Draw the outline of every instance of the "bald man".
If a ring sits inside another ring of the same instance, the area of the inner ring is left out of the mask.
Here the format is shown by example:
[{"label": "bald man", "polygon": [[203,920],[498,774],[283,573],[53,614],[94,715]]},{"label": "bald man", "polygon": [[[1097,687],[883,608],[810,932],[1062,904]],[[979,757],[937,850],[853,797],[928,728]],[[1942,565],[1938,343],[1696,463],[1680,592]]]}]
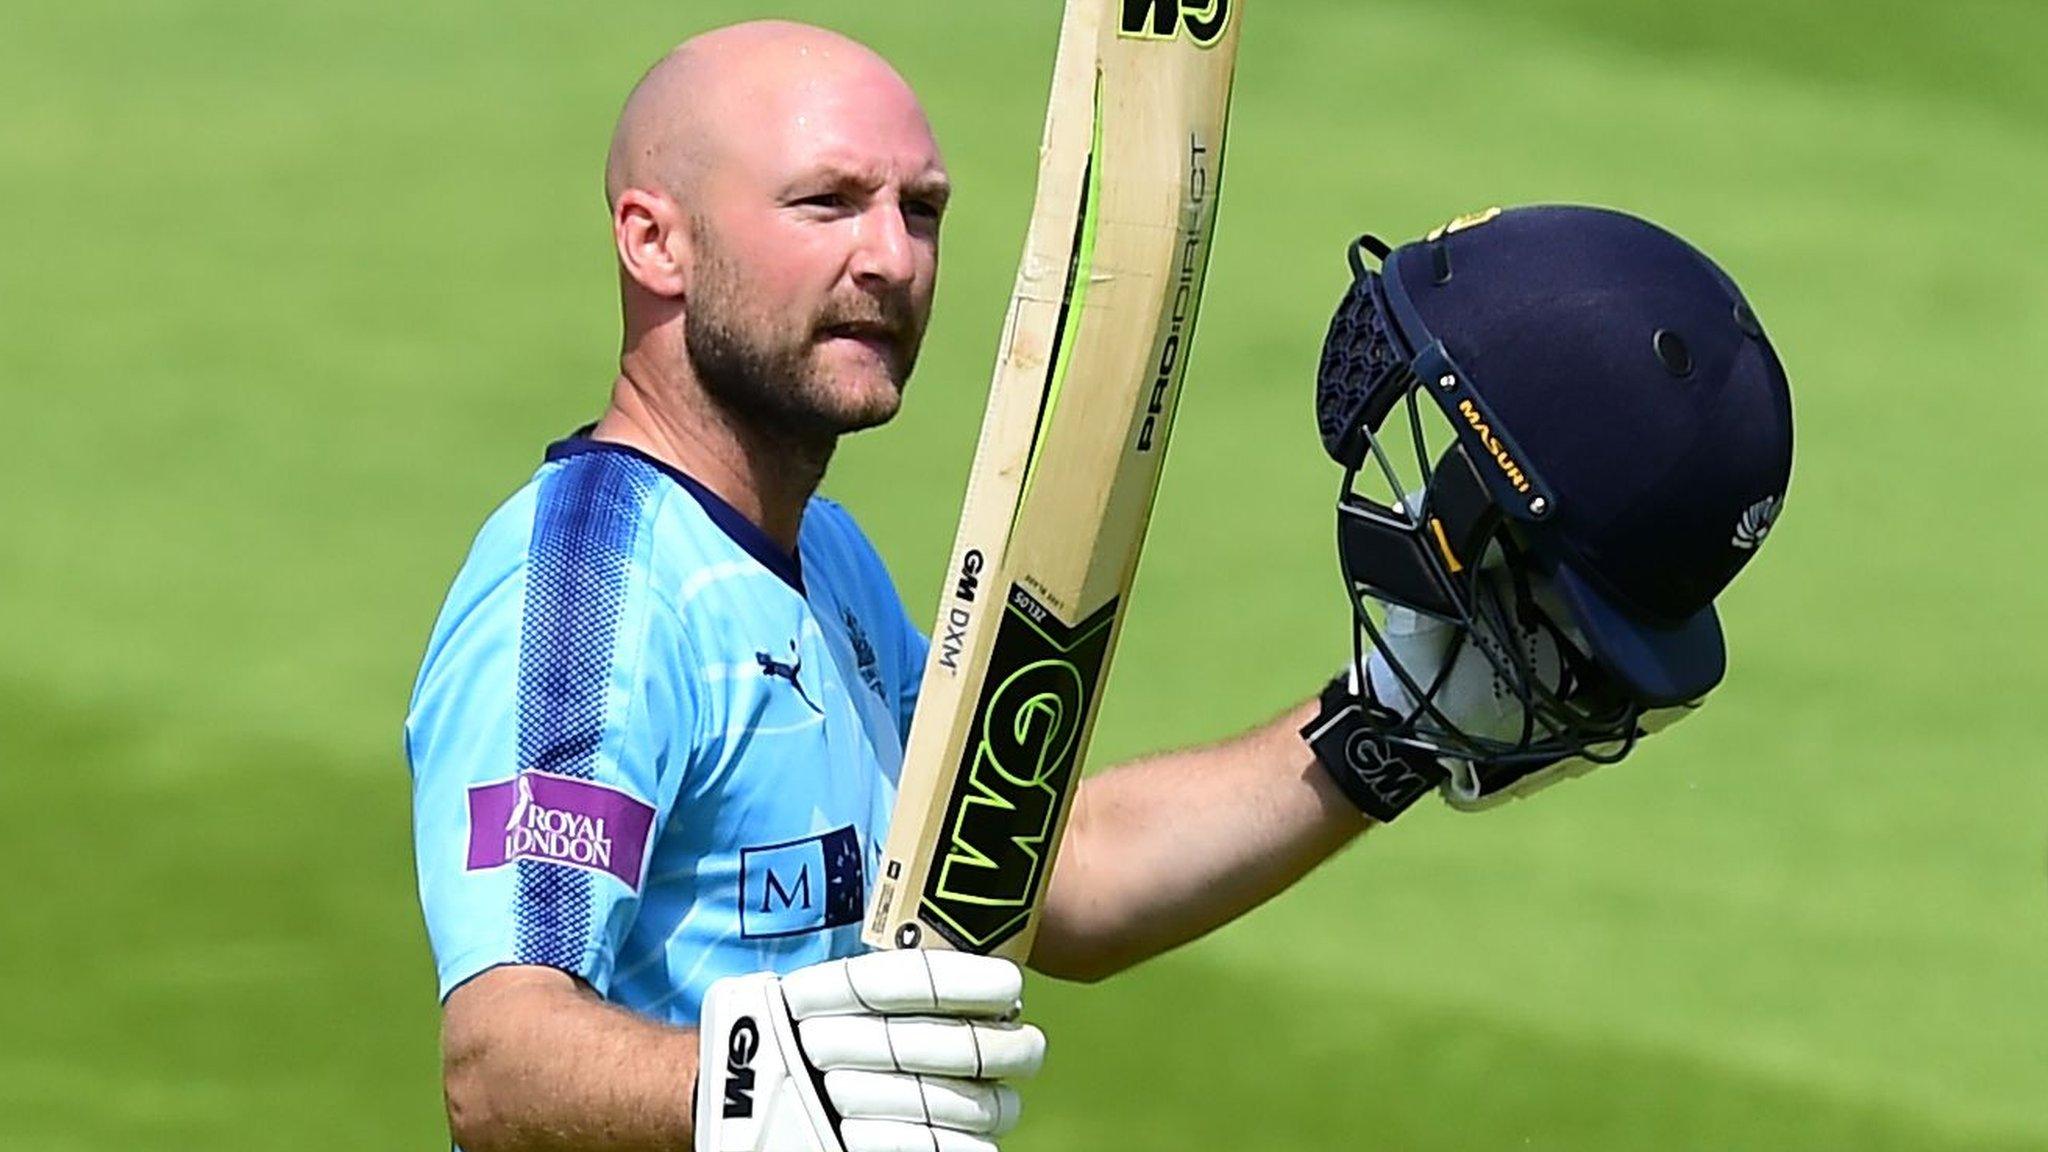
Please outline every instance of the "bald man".
[{"label": "bald man", "polygon": [[[722,29],[683,44],[642,78],[620,115],[604,174],[624,302],[624,348],[608,406],[597,423],[550,447],[539,471],[484,526],[433,631],[407,719],[420,889],[444,996],[445,1087],[452,1131],[465,1149],[844,1148],[989,1149],[1018,1113],[1008,1080],[1036,1069],[1044,1039],[1015,1019],[1021,980],[1008,962],[968,956],[862,955],[859,920],[884,835],[928,645],[849,512],[815,493],[840,435],[886,422],[900,405],[932,307],[948,175],[922,108],[904,80],[867,48],[812,27],[764,21]],[[1097,979],[1218,926],[1291,883],[1366,826],[1296,735],[1314,702],[1232,742],[1153,758],[1090,778],[1077,799],[1031,966],[1062,978]]]}]

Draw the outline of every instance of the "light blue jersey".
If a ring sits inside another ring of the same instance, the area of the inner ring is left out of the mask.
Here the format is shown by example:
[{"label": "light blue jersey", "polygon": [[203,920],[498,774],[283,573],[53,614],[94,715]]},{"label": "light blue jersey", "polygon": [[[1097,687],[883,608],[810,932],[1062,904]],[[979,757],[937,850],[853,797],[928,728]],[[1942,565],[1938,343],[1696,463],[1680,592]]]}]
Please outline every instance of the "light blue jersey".
[{"label": "light blue jersey", "polygon": [[804,516],[796,559],[696,481],[624,446],[573,438],[553,446],[537,475],[486,522],[443,607],[415,687],[405,733],[413,780],[416,865],[442,995],[496,964],[541,964],[573,972],[609,999],[657,1019],[693,1025],[707,984],[724,975],[797,967],[861,951],[859,923],[889,817],[926,649],[879,559],[849,515],[831,500],[813,499]]}]

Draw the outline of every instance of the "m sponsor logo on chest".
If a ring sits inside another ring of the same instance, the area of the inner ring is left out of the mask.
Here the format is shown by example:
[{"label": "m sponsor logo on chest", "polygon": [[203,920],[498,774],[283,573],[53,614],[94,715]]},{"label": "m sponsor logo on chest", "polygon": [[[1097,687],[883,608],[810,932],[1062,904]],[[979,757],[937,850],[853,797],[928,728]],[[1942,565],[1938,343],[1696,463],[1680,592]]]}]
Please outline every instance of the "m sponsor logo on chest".
[{"label": "m sponsor logo on chest", "polygon": [[469,871],[488,870],[516,860],[530,860],[569,865],[612,875],[637,892],[641,885],[644,851],[655,813],[652,807],[622,791],[593,782],[530,771],[508,780],[471,787],[468,791],[470,826],[467,865]]},{"label": "m sponsor logo on chest", "polygon": [[740,849],[739,915],[742,938],[754,939],[801,935],[860,922],[865,893],[862,852],[856,828],[850,826],[792,841]]}]

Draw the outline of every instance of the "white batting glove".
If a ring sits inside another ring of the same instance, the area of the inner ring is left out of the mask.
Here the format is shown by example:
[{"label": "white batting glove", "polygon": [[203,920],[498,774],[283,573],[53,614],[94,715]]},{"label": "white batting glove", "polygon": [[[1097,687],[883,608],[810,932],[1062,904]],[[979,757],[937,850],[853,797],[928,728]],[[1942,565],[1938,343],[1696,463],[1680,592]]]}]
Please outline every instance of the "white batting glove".
[{"label": "white batting glove", "polygon": [[[1492,641],[1490,636],[1475,633],[1459,649],[1433,701],[1436,708],[1467,734],[1511,741],[1521,732],[1525,710],[1511,685],[1502,679],[1480,645]],[[1460,629],[1451,623],[1394,603],[1386,606],[1384,639],[1405,670],[1422,686],[1435,683]],[[1538,681],[1554,691],[1563,681],[1563,657],[1552,635],[1538,628],[1517,628],[1526,658]],[[1377,649],[1367,655],[1367,676],[1374,698],[1401,713],[1415,708],[1415,699]],[[1435,727],[1427,716],[1421,722],[1425,728]]]},{"label": "white batting glove", "polygon": [[1033,1076],[1043,1060],[1045,1040],[1038,1028],[1017,1022],[1023,974],[1013,962],[965,953],[905,950],[881,952],[810,966],[781,977],[768,973],[721,979],[707,990],[701,1021],[701,1053],[696,1105],[696,1152],[996,1152],[995,1138],[1015,1127],[1019,1098],[1005,1081]]}]

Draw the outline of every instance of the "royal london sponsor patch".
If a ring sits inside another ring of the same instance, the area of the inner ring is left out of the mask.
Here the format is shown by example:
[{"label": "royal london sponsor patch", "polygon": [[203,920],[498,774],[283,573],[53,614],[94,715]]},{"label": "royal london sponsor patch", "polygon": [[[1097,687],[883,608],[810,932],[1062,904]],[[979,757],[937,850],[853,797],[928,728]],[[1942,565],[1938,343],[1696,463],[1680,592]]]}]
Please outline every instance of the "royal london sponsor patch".
[{"label": "royal london sponsor patch", "polygon": [[468,788],[470,828],[467,861],[470,872],[495,868],[516,860],[534,860],[569,865],[612,875],[637,892],[641,886],[644,851],[656,811],[624,791],[587,781],[530,771],[507,780]]}]

